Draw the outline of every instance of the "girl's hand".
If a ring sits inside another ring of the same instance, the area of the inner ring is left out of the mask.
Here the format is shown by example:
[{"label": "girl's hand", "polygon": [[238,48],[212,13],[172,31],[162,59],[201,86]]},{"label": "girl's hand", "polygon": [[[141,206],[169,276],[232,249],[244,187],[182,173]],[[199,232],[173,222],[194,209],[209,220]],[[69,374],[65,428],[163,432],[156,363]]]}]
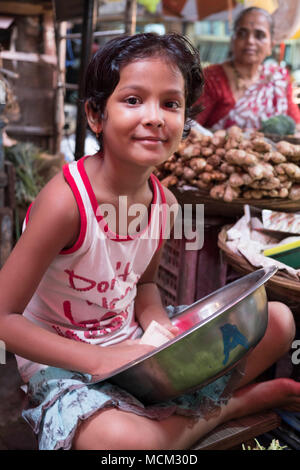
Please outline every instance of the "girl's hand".
[{"label": "girl's hand", "polygon": [[134,353],[133,351],[132,353],[134,357],[137,353],[137,357],[141,356],[150,352],[154,349],[157,349],[153,346],[148,344],[144,344],[140,342],[140,338],[133,340],[128,339],[119,344],[120,345],[134,349]]},{"label": "girl's hand", "polygon": [[180,333],[180,329],[176,326],[173,325],[169,323],[165,324],[162,324],[163,327],[167,329],[170,333],[174,335],[174,337],[178,336]]},{"label": "girl's hand", "polygon": [[93,378],[92,383],[113,374],[116,370],[149,353],[156,349],[154,346],[146,344],[140,344],[139,339],[135,340],[126,340],[112,346],[97,348],[97,353],[99,353],[99,366],[92,374]]}]

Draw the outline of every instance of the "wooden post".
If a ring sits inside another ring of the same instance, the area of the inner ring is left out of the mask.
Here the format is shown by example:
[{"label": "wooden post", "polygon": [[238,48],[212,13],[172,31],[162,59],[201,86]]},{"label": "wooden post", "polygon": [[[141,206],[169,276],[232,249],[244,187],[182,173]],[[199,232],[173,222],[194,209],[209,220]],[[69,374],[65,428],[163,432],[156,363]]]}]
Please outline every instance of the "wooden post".
[{"label": "wooden post", "polygon": [[91,55],[92,43],[96,17],[95,10],[95,0],[84,0],[84,18],[82,28],[81,58],[80,67],[79,88],[78,95],[77,118],[76,136],[75,155],[75,160],[79,159],[83,156],[86,133],[86,119],[84,111],[83,101],[84,95],[83,91],[85,74]]},{"label": "wooden post", "polygon": [[56,48],[55,39],[54,22],[53,11],[51,10],[45,10],[44,14],[43,15],[43,32],[44,52],[47,56],[48,55],[56,56]]},{"label": "wooden post", "polygon": [[125,33],[131,35],[135,34],[136,26],[137,5],[137,0],[126,0],[125,19]]},{"label": "wooden post", "polygon": [[65,65],[66,57],[66,39],[61,39],[66,36],[67,26],[67,22],[61,22],[58,24],[57,53],[57,61],[58,65],[57,76],[56,100],[55,115],[55,132],[56,138],[55,153],[59,152],[61,143],[64,124],[65,119],[64,116],[64,106],[65,84],[65,79],[66,69]]}]

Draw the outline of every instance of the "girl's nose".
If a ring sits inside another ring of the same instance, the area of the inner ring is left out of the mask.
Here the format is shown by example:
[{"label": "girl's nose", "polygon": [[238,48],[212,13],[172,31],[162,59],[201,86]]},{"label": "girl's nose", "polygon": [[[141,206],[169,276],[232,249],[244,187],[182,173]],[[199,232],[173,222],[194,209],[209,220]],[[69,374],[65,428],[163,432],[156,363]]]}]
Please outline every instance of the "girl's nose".
[{"label": "girl's nose", "polygon": [[146,106],[145,113],[143,119],[143,124],[146,126],[161,127],[164,125],[164,121],[163,112],[160,107],[160,106],[155,105],[151,105],[147,107]]}]

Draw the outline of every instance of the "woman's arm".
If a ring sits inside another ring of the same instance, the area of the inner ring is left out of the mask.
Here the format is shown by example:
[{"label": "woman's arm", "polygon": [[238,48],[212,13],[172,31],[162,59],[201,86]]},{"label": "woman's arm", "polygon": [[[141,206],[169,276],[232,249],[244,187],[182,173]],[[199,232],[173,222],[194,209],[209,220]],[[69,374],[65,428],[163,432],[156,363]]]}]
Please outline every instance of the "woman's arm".
[{"label": "woman's arm", "polygon": [[204,109],[197,116],[197,122],[205,127],[210,128],[221,119],[226,116],[235,104],[235,99],[233,95],[230,78],[230,73],[226,72],[231,69],[225,64],[219,64],[211,65],[205,68],[204,69],[204,76],[205,82],[203,92],[196,105],[201,104]]},{"label": "woman's arm", "polygon": [[291,81],[289,81],[287,89],[287,93],[288,111],[288,115],[294,119],[297,125],[297,130],[299,130],[300,126],[300,111],[298,105],[294,102],[293,95],[293,89]]}]

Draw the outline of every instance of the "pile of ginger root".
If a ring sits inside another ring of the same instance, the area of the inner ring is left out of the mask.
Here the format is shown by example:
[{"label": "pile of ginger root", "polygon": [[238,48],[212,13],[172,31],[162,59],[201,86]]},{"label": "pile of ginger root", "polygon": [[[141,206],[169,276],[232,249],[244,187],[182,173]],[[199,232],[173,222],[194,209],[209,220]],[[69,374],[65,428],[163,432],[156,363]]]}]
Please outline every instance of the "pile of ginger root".
[{"label": "pile of ginger root", "polygon": [[238,198],[250,199],[274,198],[300,200],[300,146],[285,141],[281,141],[273,145],[266,141],[262,133],[255,131],[245,133],[238,126],[233,126],[225,130],[217,130],[210,136],[204,135],[194,128],[192,128],[188,137],[182,141],[177,151],[165,162],[156,168],[155,174],[166,187],[173,187],[192,186],[204,191],[213,199],[230,202]]}]

